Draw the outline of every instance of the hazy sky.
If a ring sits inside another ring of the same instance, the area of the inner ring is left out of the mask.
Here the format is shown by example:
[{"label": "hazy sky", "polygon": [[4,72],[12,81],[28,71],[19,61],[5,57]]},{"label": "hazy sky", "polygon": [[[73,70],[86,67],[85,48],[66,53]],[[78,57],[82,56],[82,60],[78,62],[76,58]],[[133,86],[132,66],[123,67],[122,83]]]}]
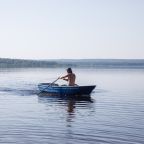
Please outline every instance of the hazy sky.
[{"label": "hazy sky", "polygon": [[43,59],[60,58],[144,58],[144,0],[0,0],[0,57],[15,58]]}]

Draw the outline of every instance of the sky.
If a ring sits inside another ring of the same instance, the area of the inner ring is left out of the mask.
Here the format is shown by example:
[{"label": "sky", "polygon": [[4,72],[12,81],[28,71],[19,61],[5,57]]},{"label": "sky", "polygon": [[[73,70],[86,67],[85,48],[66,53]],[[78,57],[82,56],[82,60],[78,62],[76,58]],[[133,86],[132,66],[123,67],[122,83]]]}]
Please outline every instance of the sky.
[{"label": "sky", "polygon": [[144,59],[144,0],[0,0],[0,58],[9,58],[32,59],[97,59],[101,58],[124,59]]}]

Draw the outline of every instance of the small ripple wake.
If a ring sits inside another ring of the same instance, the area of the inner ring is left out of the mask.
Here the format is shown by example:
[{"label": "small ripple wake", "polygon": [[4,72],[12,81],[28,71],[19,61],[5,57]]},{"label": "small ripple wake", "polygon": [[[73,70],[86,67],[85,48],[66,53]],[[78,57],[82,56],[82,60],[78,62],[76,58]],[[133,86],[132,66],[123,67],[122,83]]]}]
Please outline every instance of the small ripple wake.
[{"label": "small ripple wake", "polygon": [[0,87],[0,92],[3,93],[14,94],[24,96],[35,95],[39,93],[39,90],[37,88],[33,89],[22,89],[16,88],[18,89],[14,88]]}]

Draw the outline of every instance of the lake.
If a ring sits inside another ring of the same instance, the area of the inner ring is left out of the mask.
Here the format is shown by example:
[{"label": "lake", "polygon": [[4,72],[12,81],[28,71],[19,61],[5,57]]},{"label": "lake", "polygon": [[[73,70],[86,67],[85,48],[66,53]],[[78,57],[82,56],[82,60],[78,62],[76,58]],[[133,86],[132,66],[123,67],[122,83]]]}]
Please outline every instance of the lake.
[{"label": "lake", "polygon": [[[56,143],[65,144],[76,144],[80,143],[87,144],[144,144],[144,69],[111,69],[75,68],[74,71],[77,76],[77,84],[84,85],[96,84],[97,86],[89,99],[79,99],[65,98],[53,96],[38,95],[39,91],[37,87],[38,83],[45,82],[52,82],[60,76],[65,75],[65,69],[61,68],[20,68],[15,69],[1,69],[0,72],[0,143],[29,144],[58,144]],[[65,84],[65,81],[60,80],[56,83]]]}]

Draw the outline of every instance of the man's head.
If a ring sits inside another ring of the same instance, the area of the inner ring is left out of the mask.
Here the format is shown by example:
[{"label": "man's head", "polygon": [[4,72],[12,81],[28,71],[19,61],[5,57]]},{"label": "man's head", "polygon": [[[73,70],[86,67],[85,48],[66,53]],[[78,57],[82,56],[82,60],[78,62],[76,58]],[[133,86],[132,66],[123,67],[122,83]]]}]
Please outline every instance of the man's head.
[{"label": "man's head", "polygon": [[72,73],[72,69],[70,68],[68,68],[67,71],[67,73]]}]

